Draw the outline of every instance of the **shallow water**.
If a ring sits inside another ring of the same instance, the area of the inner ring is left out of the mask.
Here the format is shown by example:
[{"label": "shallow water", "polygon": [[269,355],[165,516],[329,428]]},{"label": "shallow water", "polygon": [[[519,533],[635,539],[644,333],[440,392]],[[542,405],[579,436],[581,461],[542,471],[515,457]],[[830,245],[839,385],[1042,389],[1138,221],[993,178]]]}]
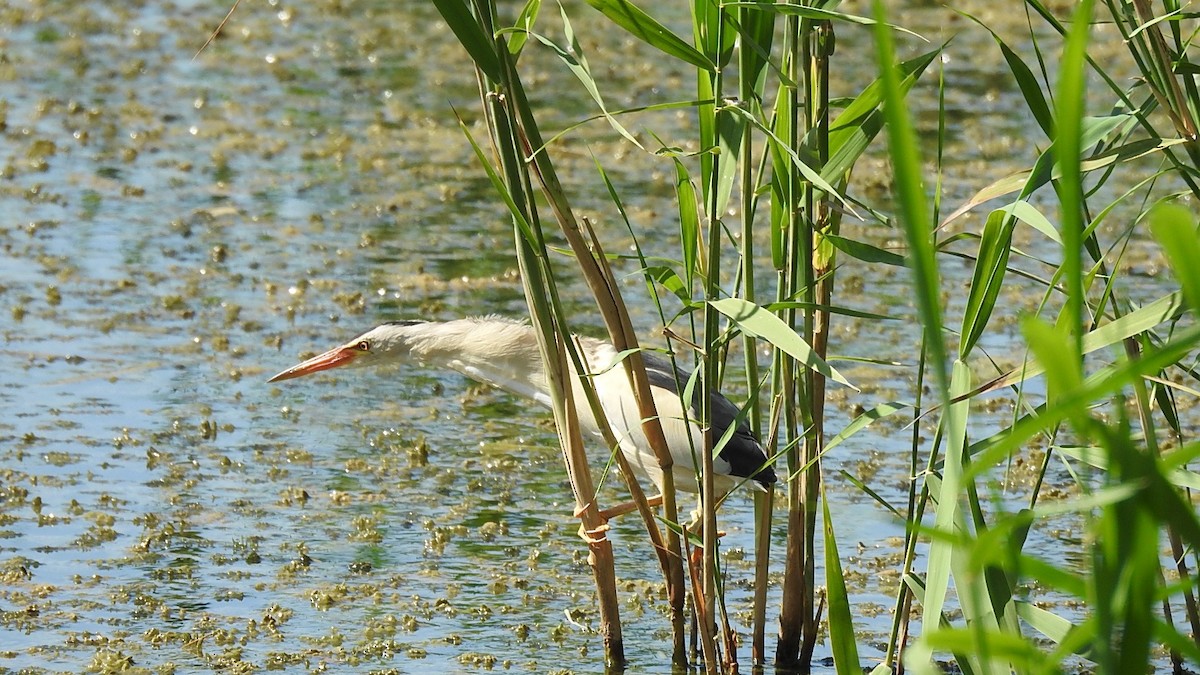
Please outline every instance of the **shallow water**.
[{"label": "shallow water", "polygon": [[[190,59],[228,4],[179,0],[161,3],[50,2],[4,6],[0,37],[0,98],[4,103],[0,295],[0,409],[0,670],[101,671],[129,664],[160,672],[222,669],[464,671],[491,669],[599,671],[602,658],[585,549],[577,539],[553,430],[544,411],[449,373],[423,370],[325,375],[269,386],[267,376],[385,319],[526,312],[510,249],[511,228],[454,120],[452,105],[479,133],[473,75],[431,6],[375,2],[245,2],[214,46]],[[1012,88],[982,83],[1003,80],[1000,58],[960,40],[949,50],[948,76],[980,86],[954,88],[951,136],[957,141],[946,200],[956,204],[980,187],[980,166],[995,178],[1031,160],[1030,120],[1018,114]],[[615,252],[631,243],[594,182],[591,149],[620,186],[653,254],[671,253],[670,166],[620,149],[606,129],[592,125],[561,149],[565,179]],[[832,480],[830,495],[868,659],[878,658],[888,626],[873,610],[892,603],[898,528],[878,506],[844,482]],[[638,672],[668,672],[667,631],[654,563],[634,520],[614,523],[627,654]],[[836,425],[859,406],[911,397],[912,325],[844,320],[836,325],[833,352],[895,360],[906,368],[843,367],[863,393],[836,392],[829,412]],[[867,478],[889,500],[904,494],[907,432],[888,421],[831,452],[829,467]],[[749,606],[749,498],[736,495],[722,514],[734,619],[744,627]],[[861,295],[842,298],[855,307],[907,318],[909,297],[904,277],[848,262],[841,275]],[[591,112],[572,80],[545,55],[529,53],[550,127]],[[634,68],[609,74],[616,107],[687,89],[687,81],[650,81]],[[897,20],[937,41],[966,25],[924,5]],[[655,325],[641,281],[631,275],[626,288],[639,326]],[[868,159],[859,187],[869,201],[882,199],[881,162]],[[649,116],[645,125],[687,139],[689,119],[674,114]],[[1036,533],[1038,551],[1081,536],[1068,522],[1058,531]],[[865,33],[840,36],[839,53],[850,59],[865,54]],[[592,307],[581,285],[566,283],[567,303],[585,317]],[[642,49],[610,31],[588,50]],[[1011,332],[998,331],[986,347],[1009,359]],[[849,81],[867,81],[870,65],[846,66]],[[590,9],[572,7],[578,31],[585,36]],[[859,233],[887,244],[898,232]],[[969,281],[968,266],[946,273]]]}]

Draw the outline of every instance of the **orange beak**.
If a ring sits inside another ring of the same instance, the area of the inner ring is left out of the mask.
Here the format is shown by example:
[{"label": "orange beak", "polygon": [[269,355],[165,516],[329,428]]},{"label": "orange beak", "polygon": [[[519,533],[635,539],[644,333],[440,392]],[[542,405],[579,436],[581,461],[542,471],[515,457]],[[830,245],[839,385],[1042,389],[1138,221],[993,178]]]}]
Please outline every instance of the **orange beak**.
[{"label": "orange beak", "polygon": [[307,360],[275,375],[267,382],[275,382],[299,377],[349,364],[360,353],[351,346],[337,347],[317,356]]}]

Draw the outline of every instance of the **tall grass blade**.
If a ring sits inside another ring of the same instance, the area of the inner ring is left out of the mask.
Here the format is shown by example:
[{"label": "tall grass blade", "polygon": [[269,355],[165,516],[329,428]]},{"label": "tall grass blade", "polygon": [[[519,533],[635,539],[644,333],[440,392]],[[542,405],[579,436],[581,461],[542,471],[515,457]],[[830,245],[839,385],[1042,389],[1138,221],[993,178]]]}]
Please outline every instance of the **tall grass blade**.
[{"label": "tall grass blade", "polygon": [[[1141,358],[1122,362],[1101,369],[1087,379],[1082,387],[1073,392],[1067,392],[1056,404],[1039,406],[1034,413],[1024,416],[1007,430],[975,445],[973,466],[990,467],[1042,431],[1089,409],[1091,403],[1117,392],[1137,379],[1146,377],[1179,362],[1200,344],[1200,327],[1192,326],[1177,332],[1157,349],[1146,350]],[[1050,354],[1049,358],[1062,360],[1061,351],[1058,355]],[[1028,330],[1028,324],[1040,322],[1026,321],[1022,330]]]},{"label": "tall grass blade", "polygon": [[[1065,618],[1040,607],[1031,602],[1021,601],[1016,603],[1016,610],[1020,617],[1032,628],[1059,645],[1070,645],[1072,631],[1077,631],[1077,626]],[[1072,652],[1087,658],[1091,658],[1091,645],[1084,643]]]},{"label": "tall grass blade", "polygon": [[1006,667],[996,667],[978,672],[999,675],[1009,673],[1050,673],[1057,672],[1057,668],[1037,646],[1017,636],[997,631],[988,631],[980,633],[966,629],[944,629],[931,636],[929,646],[934,650],[945,650],[956,649],[969,653],[977,653],[984,649],[993,653],[998,663],[1008,662],[1013,665]]},{"label": "tall grass blade", "polygon": [[496,81],[501,80],[501,66],[496,54],[493,39],[483,30],[468,6],[463,0],[432,0],[434,4],[452,31],[466,50],[474,63],[489,78]]},{"label": "tall grass blade", "polygon": [[[1163,645],[1180,654],[1192,664],[1200,663],[1200,649],[1194,640],[1162,621],[1156,620],[1153,625],[1155,638]],[[1186,675],[1190,675],[1191,671],[1180,668],[1176,672]]]},{"label": "tall grass blade", "polygon": [[[773,14],[736,9],[727,9],[736,29],[727,32],[730,38],[737,38],[741,45],[738,51],[738,104],[757,116],[762,116],[776,19]],[[774,487],[763,493],[756,493],[754,497],[755,570],[750,632],[751,666],[761,666],[766,663],[767,604],[770,579]],[[756,303],[758,294],[755,259],[758,195],[754,187],[758,179],[755,174],[755,139],[748,125],[741,124],[738,167],[742,189],[740,196],[741,240],[739,244],[740,272],[743,288],[742,298]],[[756,391],[748,405],[748,422],[752,430],[761,434],[764,414],[756,389],[760,381],[754,338],[743,334],[745,376],[748,387]],[[768,153],[763,152],[757,170],[762,173]]]},{"label": "tall grass blade", "polygon": [[835,668],[838,675],[861,675],[862,667],[858,652],[852,614],[840,559],[829,506],[829,500],[822,497],[826,584],[828,604],[828,624]]},{"label": "tall grass blade", "polygon": [[701,253],[703,233],[701,229],[699,206],[696,190],[686,165],[676,157],[674,163],[676,173],[675,180],[676,199],[678,211],[680,238],[680,247],[682,255],[684,283],[690,295],[697,274],[702,278],[706,275],[703,270],[704,259]]},{"label": "tall grass blade", "polygon": [[[1053,326],[1036,317],[1027,317],[1021,324],[1022,332],[1046,375],[1048,404],[1054,405],[1076,393],[1082,388],[1083,380],[1080,352],[1073,348],[1067,333],[1070,328],[1060,325]],[[1085,418],[1077,417],[1086,413],[1082,408],[1072,408],[1069,412],[1073,422],[1086,426]]]},{"label": "tall grass blade", "polygon": [[1061,236],[1056,228],[1045,215],[1029,202],[1020,199],[1000,209],[1000,210],[1016,219],[1029,225],[1055,243],[1061,245]]},{"label": "tall grass blade", "polygon": [[588,0],[588,4],[602,13],[611,21],[637,38],[668,55],[683,61],[707,72],[716,71],[716,65],[706,56],[698,51],[643,10],[627,0]]},{"label": "tall grass blade", "polygon": [[[1044,153],[1045,160],[1040,159],[1032,169],[1017,172],[996,181],[980,190],[941,222],[943,226],[952,222],[982,203],[1024,189],[1028,195],[1038,188],[1061,176],[1060,168],[1052,164],[1057,155]],[[1165,139],[1155,137],[1135,140],[1106,150],[1079,163],[1080,172],[1086,173],[1109,168],[1113,165],[1138,159],[1149,155],[1166,151],[1173,147],[1186,143],[1186,139]]]},{"label": "tall grass blade", "polygon": [[732,321],[745,333],[764,339],[771,344],[791,356],[806,367],[850,388],[858,389],[816,353],[808,343],[774,314],[757,305],[738,298],[725,298],[718,300],[712,300],[709,304]]},{"label": "tall grass blade", "polygon": [[[1161,533],[1147,501],[1152,498],[1152,491],[1142,490],[1130,499],[1107,507],[1099,520],[1094,547],[1097,556],[1094,593],[1091,599],[1101,621],[1102,631],[1097,646],[1100,668],[1112,674],[1146,672],[1150,664],[1150,650],[1160,569],[1157,550]],[[1133,447],[1127,427],[1123,424],[1117,430],[1096,424],[1095,431],[1109,451],[1114,464],[1110,481],[1135,483],[1154,471],[1154,459]]]},{"label": "tall grass blade", "polygon": [[[1178,318],[1184,312],[1183,296],[1181,292],[1175,291],[1086,333],[1083,342],[1083,353],[1088,354],[1119,344],[1129,338],[1149,330],[1163,323]],[[1016,385],[1044,372],[1043,366],[1039,362],[1024,364],[982,385],[970,394],[972,396],[991,391]]]},{"label": "tall grass blade", "polygon": [[923,39],[919,34],[897,25],[884,23],[876,19],[831,10],[822,7],[761,1],[757,2],[733,2],[725,3],[726,7],[736,8],[757,9],[788,16],[792,16],[815,20],[824,20],[868,26],[879,26],[911,35]]},{"label": "tall grass blade", "polygon": [[714,58],[718,69],[723,69],[729,62],[736,44],[738,34],[730,18],[730,10],[726,5],[710,0],[691,0],[694,45],[703,53]]},{"label": "tall grass blade", "polygon": [[[774,152],[790,161],[791,166],[800,172],[803,178],[824,193],[835,199],[847,209],[851,208],[850,204],[841,193],[832,183],[824,178],[821,172],[815,169],[784,141],[777,136],[775,132],[748,112],[736,106],[726,106],[721,109],[741,117],[749,124],[760,130],[772,141],[771,147]],[[840,177],[836,177],[832,180],[836,181]]]},{"label": "tall grass blade", "polygon": [[[948,594],[954,561],[956,539],[953,535],[958,531],[960,518],[959,503],[963,490],[963,464],[965,457],[966,429],[969,416],[969,400],[959,400],[948,407],[942,419],[943,434],[948,441],[936,500],[937,505],[933,529],[948,536],[936,537],[930,544],[922,609],[927,625],[931,617],[937,617],[943,612],[945,600]],[[970,370],[963,362],[955,361],[949,389],[952,398],[970,390]]]},{"label": "tall grass blade", "polygon": [[620,123],[616,116],[610,113],[591,71],[582,48],[575,36],[573,28],[564,8],[560,13],[563,24],[564,32],[569,48],[561,47],[548,38],[537,33],[513,32],[513,36],[531,37],[550,49],[567,67],[578,80],[600,109],[603,116],[612,128],[637,148],[645,150],[637,138]]},{"label": "tall grass blade", "polygon": [[727,3],[725,7],[736,17],[735,21],[741,41],[742,47],[739,53],[739,85],[740,95],[743,101],[749,101],[752,93],[757,107],[761,108],[766,87],[766,78],[771,62],[771,55],[774,39],[775,17],[774,13],[754,11],[750,8],[736,8]]},{"label": "tall grass blade", "polygon": [[990,33],[997,44],[1006,63],[1015,80],[1029,110],[1040,127],[1049,139],[1055,138],[1053,115],[1037,77],[1021,57],[994,31],[977,18],[966,12],[958,12]]},{"label": "tall grass blade", "polygon": [[842,443],[877,420],[884,419],[900,411],[911,409],[911,405],[899,402],[890,402],[879,404],[871,409],[864,412],[859,415],[841,431],[830,439],[825,445],[824,449],[827,453]]},{"label": "tall grass blade", "polygon": [[840,472],[845,480],[866,494],[882,507],[892,514],[899,521],[905,520],[905,515],[901,513],[900,509],[890,503],[883,497],[859,479],[842,469]]},{"label": "tall grass blade", "polygon": [[1063,319],[1072,333],[1075,346],[1071,353],[1082,355],[1082,337],[1085,327],[1084,271],[1082,266],[1083,200],[1082,174],[1080,160],[1083,143],[1083,123],[1085,111],[1086,72],[1085,65],[1093,1],[1083,0],[1076,7],[1071,27],[1068,33],[1059,73],[1056,116],[1059,132],[1055,142],[1058,147],[1056,164],[1061,175],[1057,188],[1062,207],[1061,226],[1063,241],[1062,275],[1067,289],[1067,298]]},{"label": "tall grass blade", "polygon": [[[905,649],[904,660],[905,672],[912,672],[945,675],[945,671],[934,659],[933,642],[925,638],[927,634],[933,637],[938,633],[945,630],[953,630],[945,612],[933,615],[922,609],[921,618],[923,629],[922,636]],[[946,649],[955,657],[955,666],[965,675],[977,675],[978,669],[974,666],[970,642],[960,642]],[[902,579],[904,586],[918,599],[926,597],[928,593],[928,586],[925,580],[915,574],[906,574]],[[941,489],[941,480],[935,475],[929,475],[926,480],[930,493],[939,493]],[[957,543],[958,535],[930,530],[928,533],[933,540],[944,539]]]},{"label": "tall grass blade", "polygon": [[884,249],[879,248],[867,243],[832,234],[825,234],[824,239],[842,252],[864,262],[883,264],[900,267],[907,267],[908,261],[904,256]]},{"label": "tall grass blade", "polygon": [[1007,43],[993,33],[1000,48],[1004,58],[1014,76],[1019,88],[1032,115],[1048,138],[1055,138],[1055,124],[1047,101],[1036,77],[1028,66]]},{"label": "tall grass blade", "polygon": [[[827,181],[836,183],[848,172],[877,135],[883,125],[884,117],[881,107],[884,95],[883,82],[877,79],[869,85],[834,118],[830,125],[829,142],[829,158],[821,170],[821,176]],[[906,95],[928,66],[943,50],[944,46],[901,63],[898,67],[901,78],[899,86],[902,93]]]},{"label": "tall grass blade", "polygon": [[517,58],[523,48],[528,34],[532,32],[541,8],[541,0],[528,0],[514,22],[513,32],[508,42],[509,53]]},{"label": "tall grass blade", "polygon": [[978,251],[976,263],[963,317],[959,350],[959,358],[965,360],[985,331],[1003,284],[1011,250],[1011,241],[1015,219],[1000,209],[991,213],[985,224]]},{"label": "tall grass blade", "polygon": [[736,180],[742,165],[742,136],[747,124],[742,116],[731,114],[728,108],[721,108],[716,111],[716,131],[719,162],[713,218],[720,218],[726,213]]},{"label": "tall grass blade", "polygon": [[874,12],[878,23],[875,28],[878,64],[881,74],[880,79],[884,95],[884,110],[889,139],[889,151],[894,169],[895,194],[901,213],[901,220],[909,247],[910,267],[913,273],[918,308],[936,381],[945,402],[950,380],[942,334],[939,277],[932,234],[933,228],[928,216],[928,207],[921,179],[921,167],[916,136],[906,107],[900,74],[896,66],[890,32],[885,27],[883,4],[881,0],[874,0]]},{"label": "tall grass blade", "polygon": [[1190,306],[1195,310],[1200,307],[1200,242],[1197,236],[1197,221],[1193,214],[1181,206],[1170,204],[1163,204],[1156,207],[1150,214],[1150,228],[1152,234],[1163,250]]}]

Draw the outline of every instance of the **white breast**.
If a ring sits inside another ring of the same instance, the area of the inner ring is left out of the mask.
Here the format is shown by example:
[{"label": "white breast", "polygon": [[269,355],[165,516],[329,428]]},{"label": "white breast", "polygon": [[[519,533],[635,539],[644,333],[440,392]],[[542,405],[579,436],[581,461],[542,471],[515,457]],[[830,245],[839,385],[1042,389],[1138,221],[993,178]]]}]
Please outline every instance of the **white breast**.
[{"label": "white breast", "polygon": [[[663,473],[642,429],[640,412],[623,364],[617,363],[618,353],[610,344],[595,341],[588,345],[593,353],[589,365],[596,374],[593,380],[601,406],[624,455],[635,470],[652,481],[661,489]],[[690,416],[691,410],[682,406],[679,395],[674,391],[651,385],[651,390],[666,440],[674,462],[672,471],[676,490],[698,492],[696,467],[704,448],[703,432]],[[576,384],[575,396],[582,426],[597,433],[598,428],[580,387]],[[723,491],[731,490],[735,482],[727,476],[729,469],[728,463],[718,457],[714,461],[714,471],[718,489]]]}]

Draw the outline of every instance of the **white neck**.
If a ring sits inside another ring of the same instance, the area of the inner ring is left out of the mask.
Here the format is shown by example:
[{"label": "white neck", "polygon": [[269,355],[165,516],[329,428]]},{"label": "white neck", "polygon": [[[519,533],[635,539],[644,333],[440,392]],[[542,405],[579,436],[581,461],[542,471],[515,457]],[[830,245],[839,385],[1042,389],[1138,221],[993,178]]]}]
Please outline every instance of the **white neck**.
[{"label": "white neck", "polygon": [[446,366],[476,380],[493,385],[520,396],[530,398],[546,406],[550,405],[537,339],[532,327],[527,324],[506,319],[487,317],[403,326],[404,342],[409,349],[412,358],[426,363]]}]

